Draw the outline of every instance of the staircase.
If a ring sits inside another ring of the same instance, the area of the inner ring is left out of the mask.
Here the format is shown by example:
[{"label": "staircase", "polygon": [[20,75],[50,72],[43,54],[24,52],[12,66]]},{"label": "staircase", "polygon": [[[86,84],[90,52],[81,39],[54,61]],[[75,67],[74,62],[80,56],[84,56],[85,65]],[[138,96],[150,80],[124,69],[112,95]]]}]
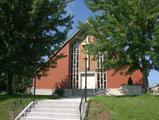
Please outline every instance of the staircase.
[{"label": "staircase", "polygon": [[41,100],[36,103],[38,104],[35,104],[35,107],[31,109],[31,111],[27,113],[27,115],[19,119],[22,120],[80,120],[79,106],[80,102],[80,98],[63,98],[65,99],[51,100]]}]

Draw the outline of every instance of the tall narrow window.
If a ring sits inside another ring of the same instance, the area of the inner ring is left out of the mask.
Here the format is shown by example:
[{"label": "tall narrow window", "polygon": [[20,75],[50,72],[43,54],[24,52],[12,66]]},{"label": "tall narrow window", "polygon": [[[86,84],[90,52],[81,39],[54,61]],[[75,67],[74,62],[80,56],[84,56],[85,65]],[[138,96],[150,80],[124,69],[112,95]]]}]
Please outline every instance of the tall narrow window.
[{"label": "tall narrow window", "polygon": [[72,55],[71,54],[72,58],[71,62],[72,60],[71,65],[71,84],[72,88],[78,88],[79,84],[79,77],[78,79],[79,75],[79,64],[78,66],[79,62],[79,41],[77,40],[75,40],[71,47],[71,51]]},{"label": "tall narrow window", "polygon": [[106,88],[106,75],[103,67],[102,66],[102,62],[103,64],[105,57],[104,59],[104,54],[103,53],[99,53],[97,63],[97,72],[98,70],[97,75],[97,81],[98,89],[102,89]]}]

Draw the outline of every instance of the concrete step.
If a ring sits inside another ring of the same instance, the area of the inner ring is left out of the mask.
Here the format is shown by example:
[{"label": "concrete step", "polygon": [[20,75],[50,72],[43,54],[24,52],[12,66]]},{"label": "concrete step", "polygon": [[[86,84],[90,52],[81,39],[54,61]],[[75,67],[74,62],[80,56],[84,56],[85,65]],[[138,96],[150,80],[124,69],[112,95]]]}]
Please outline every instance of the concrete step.
[{"label": "concrete step", "polygon": [[59,114],[54,113],[50,113],[36,112],[31,112],[26,115],[29,117],[38,117],[36,116],[41,117],[54,118],[66,118],[75,119],[79,119],[79,114],[75,114],[69,113],[71,114],[58,113]]},{"label": "concrete step", "polygon": [[79,103],[77,102],[47,102],[49,103],[45,102],[40,102],[36,105],[42,105],[46,106],[53,105],[68,105],[75,106],[79,106]]},{"label": "concrete step", "polygon": [[76,119],[64,118],[55,118],[41,117],[24,117],[19,120],[78,120],[80,119]]},{"label": "concrete step", "polygon": [[75,98],[71,99],[67,98],[64,98],[60,99],[49,99],[37,100],[40,101],[45,101],[49,102],[56,101],[61,101],[70,102],[68,101],[79,102],[80,100],[80,98],[77,98],[73,99]]},{"label": "concrete step", "polygon": [[53,113],[43,112],[36,112],[38,111],[34,112],[33,111],[27,114],[30,115],[64,115],[68,116],[66,115],[74,116],[78,116],[80,114],[78,113],[59,113],[61,112],[57,113]]},{"label": "concrete step", "polygon": [[27,113],[27,116],[22,117],[20,120],[80,120],[80,116],[79,107],[80,101],[79,97],[77,100],[77,98],[73,99],[65,98],[66,99],[50,100],[38,100],[37,103],[34,108],[31,109],[31,112]]},{"label": "concrete step", "polygon": [[57,102],[53,103],[39,103],[36,105],[41,106],[79,106],[79,103],[63,103],[65,102],[61,103],[55,103]]},{"label": "concrete step", "polygon": [[60,113],[58,112],[63,113],[79,113],[79,109],[74,109],[66,108],[68,109],[57,108],[59,109],[51,108],[33,108],[32,111],[35,112],[48,112],[48,113],[52,112],[57,113],[55,112]]},{"label": "concrete step", "polygon": [[80,106],[70,105],[38,105],[38,104],[34,107],[37,108],[55,108],[56,109],[61,108],[66,109],[68,108],[72,109],[76,109]]},{"label": "concrete step", "polygon": [[71,99],[67,98],[62,98],[64,99],[60,99],[48,100],[50,99],[44,100],[38,100],[38,102],[80,102],[80,98],[75,98]]}]

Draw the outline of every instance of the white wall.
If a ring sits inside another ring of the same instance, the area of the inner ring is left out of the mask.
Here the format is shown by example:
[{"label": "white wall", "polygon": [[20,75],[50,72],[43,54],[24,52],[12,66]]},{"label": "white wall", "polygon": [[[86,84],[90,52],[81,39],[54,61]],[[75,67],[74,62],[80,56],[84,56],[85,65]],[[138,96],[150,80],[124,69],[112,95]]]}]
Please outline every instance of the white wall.
[{"label": "white wall", "polygon": [[124,85],[126,86],[122,86],[119,88],[112,88],[108,89],[106,94],[109,95],[138,95],[142,94],[142,90],[141,86],[137,85]]},{"label": "white wall", "polygon": [[[123,95],[138,95],[142,94],[142,90],[141,86],[137,85],[130,85],[132,86],[124,85],[126,86],[122,86],[119,88],[110,88],[106,90],[107,89],[102,89],[100,90],[105,90],[105,95],[110,95],[108,96],[114,95],[118,96]],[[74,95],[73,96],[75,95],[80,96],[82,94],[83,90],[84,89],[73,89],[75,90],[71,89],[64,89],[65,93],[65,96],[70,96]],[[53,95],[54,91],[53,89],[36,89],[36,95]],[[87,91],[89,95],[94,95],[95,91],[95,89],[88,89]],[[32,92],[33,94],[33,90],[32,88]]]},{"label": "white wall", "polygon": [[[55,92],[54,91],[53,89],[36,89],[36,90],[35,94],[38,95],[51,95]],[[32,88],[31,93],[34,94],[34,89],[33,90]]]}]

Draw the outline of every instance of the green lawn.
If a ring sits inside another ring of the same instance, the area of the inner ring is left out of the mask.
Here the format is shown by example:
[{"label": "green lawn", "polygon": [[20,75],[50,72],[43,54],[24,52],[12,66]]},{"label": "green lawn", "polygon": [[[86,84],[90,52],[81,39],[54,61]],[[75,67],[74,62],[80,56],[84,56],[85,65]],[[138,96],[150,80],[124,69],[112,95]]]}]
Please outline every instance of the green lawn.
[{"label": "green lawn", "polygon": [[[14,95],[10,96],[11,95],[0,95],[0,120],[11,120],[11,119],[13,116],[14,115],[12,111],[12,106],[14,102],[20,99],[22,99],[22,103],[21,101],[20,103],[25,106],[32,100],[33,100],[33,96],[28,96],[16,95],[12,96]],[[37,99],[54,99],[59,97],[47,96],[36,96]],[[18,107],[19,112],[22,108],[20,107]]]},{"label": "green lawn", "polygon": [[92,97],[90,100],[90,106],[88,112],[87,120],[126,120],[159,120],[159,96],[145,95],[140,95],[142,96],[122,97],[112,97],[100,96]]}]

